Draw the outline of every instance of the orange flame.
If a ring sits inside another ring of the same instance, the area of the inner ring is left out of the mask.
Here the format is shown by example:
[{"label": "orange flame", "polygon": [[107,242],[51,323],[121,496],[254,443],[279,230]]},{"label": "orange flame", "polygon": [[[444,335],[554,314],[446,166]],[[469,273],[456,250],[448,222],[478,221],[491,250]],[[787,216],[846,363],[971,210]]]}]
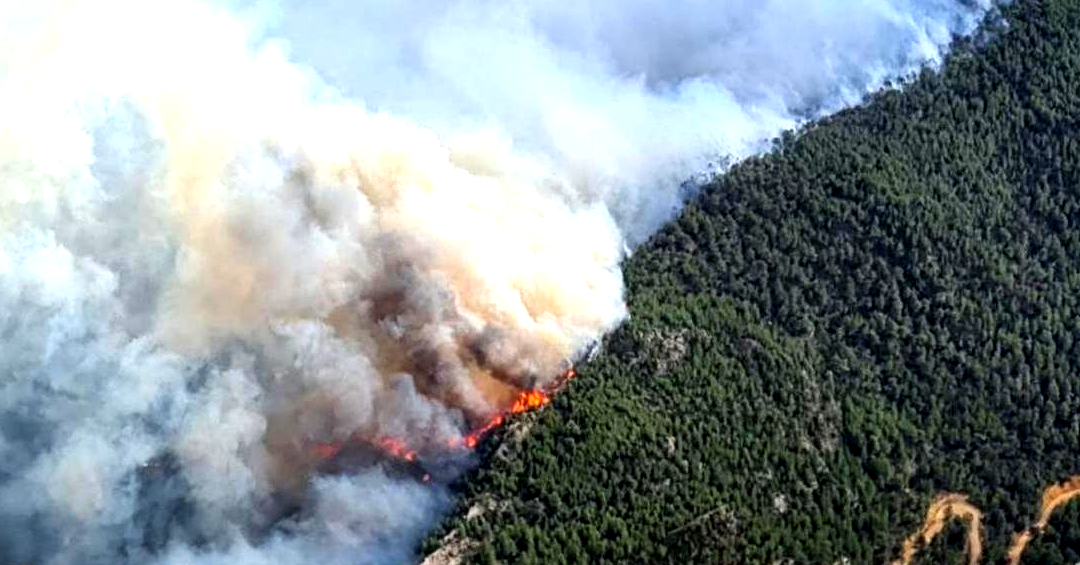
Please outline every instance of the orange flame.
[{"label": "orange flame", "polygon": [[336,456],[342,449],[343,445],[339,443],[320,443],[313,444],[311,448],[312,453],[319,459],[324,460],[329,460]]},{"label": "orange flame", "polygon": [[568,381],[577,376],[576,370],[570,368],[551,385],[545,390],[537,389],[523,390],[518,395],[513,403],[504,412],[493,417],[483,425],[466,435],[459,441],[450,441],[450,448],[459,448],[463,445],[470,449],[475,448],[483,437],[503,424],[506,420],[510,416],[542,408],[550,403],[552,394],[562,389]]},{"label": "orange flame", "polygon": [[530,390],[528,391],[523,391],[518,397],[508,411],[511,414],[516,414],[540,408],[550,403],[550,398],[546,393],[536,390]]},{"label": "orange flame", "polygon": [[[446,445],[451,449],[474,449],[487,434],[504,424],[510,416],[542,408],[551,403],[551,395],[562,389],[568,381],[577,376],[576,371],[571,368],[546,389],[532,389],[520,391],[512,404],[504,411],[492,417],[483,424],[462,437],[449,441]],[[390,457],[409,462],[417,461],[418,452],[410,448],[405,441],[391,437],[384,437],[373,444]],[[329,460],[336,456],[344,447],[344,441],[334,443],[316,443],[311,448],[313,455],[321,460]]]},{"label": "orange flame", "polygon": [[409,462],[415,461],[417,457],[417,452],[411,449],[402,441],[396,438],[386,437],[378,441],[377,444],[384,452],[393,457]]},{"label": "orange flame", "polygon": [[482,437],[494,429],[502,425],[504,421],[504,417],[501,415],[494,417],[479,428],[468,434],[460,440],[450,442],[450,448],[460,448],[463,442],[465,447],[472,449],[476,447]]}]

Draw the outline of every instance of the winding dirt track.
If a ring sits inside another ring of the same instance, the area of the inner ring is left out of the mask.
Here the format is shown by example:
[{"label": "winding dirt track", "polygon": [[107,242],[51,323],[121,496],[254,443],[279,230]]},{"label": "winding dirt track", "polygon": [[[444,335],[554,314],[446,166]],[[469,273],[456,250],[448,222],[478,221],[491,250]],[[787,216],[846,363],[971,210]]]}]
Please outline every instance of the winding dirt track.
[{"label": "winding dirt track", "polygon": [[[918,551],[927,546],[941,533],[948,522],[954,518],[968,522],[966,549],[969,565],[978,565],[982,555],[982,512],[970,503],[965,495],[945,492],[934,499],[927,511],[923,526],[902,543],[901,556],[889,565],[912,565]],[[1022,555],[1028,544],[1046,528],[1054,512],[1072,500],[1080,497],[1080,474],[1061,482],[1047,487],[1043,493],[1039,515],[1036,523],[1015,536],[1009,549],[1006,554],[1008,565],[1019,565]]]},{"label": "winding dirt track", "polygon": [[1080,474],[1070,478],[1063,482],[1052,485],[1044,490],[1038,519],[1035,524],[1014,537],[1013,542],[1007,553],[1007,564],[1012,565],[1019,565],[1022,554],[1029,542],[1036,537],[1046,528],[1053,513],[1063,505],[1080,496]]},{"label": "winding dirt track", "polygon": [[911,565],[919,549],[929,545],[951,519],[959,519],[968,522],[968,531],[966,545],[969,565],[975,565],[980,561],[982,553],[982,512],[969,502],[966,496],[952,493],[944,493],[934,499],[927,511],[923,526],[904,541],[900,557],[890,565]]}]

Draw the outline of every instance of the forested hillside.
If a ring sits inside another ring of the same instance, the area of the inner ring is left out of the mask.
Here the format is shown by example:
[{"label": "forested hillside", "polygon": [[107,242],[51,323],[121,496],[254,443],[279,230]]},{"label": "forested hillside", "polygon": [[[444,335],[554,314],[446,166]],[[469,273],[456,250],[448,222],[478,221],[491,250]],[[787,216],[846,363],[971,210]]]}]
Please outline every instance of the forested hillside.
[{"label": "forested hillside", "polygon": [[[1080,470],[1080,1],[1019,0],[969,44],[958,47],[941,73],[927,73],[862,105],[779,140],[771,154],[741,163],[711,186],[625,264],[631,317],[548,410],[524,416],[485,444],[485,465],[461,483],[461,509],[427,545],[433,550],[449,532],[474,548],[467,563],[884,563],[896,557],[904,537],[918,528],[928,503],[939,491],[964,492],[985,513],[986,563],[1000,563],[1011,536],[1034,520],[1043,487]],[[1080,560],[1080,503],[1065,508],[1026,552],[1023,563],[1071,564]],[[922,554],[919,563],[963,563],[963,528],[957,523]]]}]

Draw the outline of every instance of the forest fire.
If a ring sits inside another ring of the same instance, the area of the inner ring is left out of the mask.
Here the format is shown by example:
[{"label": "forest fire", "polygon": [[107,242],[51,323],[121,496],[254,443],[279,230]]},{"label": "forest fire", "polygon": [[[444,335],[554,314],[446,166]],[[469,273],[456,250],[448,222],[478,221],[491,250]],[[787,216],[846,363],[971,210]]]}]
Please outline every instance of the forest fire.
[{"label": "forest fire", "polygon": [[503,424],[509,416],[515,415],[539,409],[550,403],[552,395],[562,389],[565,384],[576,376],[576,371],[571,367],[550,386],[542,390],[538,389],[524,390],[520,392],[513,403],[502,413],[493,417],[484,424],[463,437],[462,441],[450,447],[459,448],[463,442],[465,447],[472,449],[476,447],[481,439],[490,432]]},{"label": "forest fire", "polygon": [[417,457],[417,452],[409,448],[403,441],[393,438],[383,438],[376,443],[382,451],[393,457],[409,462],[415,461]]},{"label": "forest fire", "polygon": [[311,448],[312,452],[318,459],[323,460],[333,459],[342,449],[343,445],[339,443],[316,443]]},{"label": "forest fire", "polygon": [[[568,381],[576,377],[576,371],[571,367],[553,383],[543,389],[529,389],[520,391],[510,406],[460,438],[448,441],[446,447],[450,450],[475,449],[486,435],[501,426],[512,416],[542,408],[550,403],[553,395],[563,388]],[[332,460],[346,448],[348,443],[357,442],[368,444],[390,458],[408,463],[415,463],[418,458],[418,451],[409,445],[406,440],[392,437],[384,437],[374,441],[365,440],[355,437],[343,442],[317,443],[311,447],[311,451],[316,458],[322,461]]]}]

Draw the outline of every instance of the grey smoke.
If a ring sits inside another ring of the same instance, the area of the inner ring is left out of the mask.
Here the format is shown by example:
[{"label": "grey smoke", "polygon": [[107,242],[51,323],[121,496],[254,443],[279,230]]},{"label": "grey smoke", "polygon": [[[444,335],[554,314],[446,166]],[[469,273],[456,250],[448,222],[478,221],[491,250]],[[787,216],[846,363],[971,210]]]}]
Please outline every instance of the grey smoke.
[{"label": "grey smoke", "polygon": [[971,32],[990,3],[931,0],[664,2],[420,1],[209,3],[199,0],[45,0],[32,3],[0,2],[0,563],[402,563],[450,503],[445,481],[471,460],[467,453],[441,454],[445,474],[426,485],[391,466],[359,465],[345,473],[323,473],[313,444],[385,437],[407,438],[416,449],[443,450],[520,388],[546,382],[625,316],[619,260],[679,207],[685,180],[761,150],[782,130],[856,102],[887,80],[939,62],[952,36]]},{"label": "grey smoke", "polygon": [[573,182],[572,198],[601,198],[614,213],[631,244],[646,238],[678,206],[680,193],[672,187],[728,158],[741,158],[763,149],[762,141],[805,120],[856,103],[889,79],[907,75],[925,64],[937,64],[953,36],[971,32],[989,6],[989,1],[923,0],[816,1],[790,0],[678,0],[666,2],[651,0],[568,2],[536,0],[473,0],[462,2],[377,0],[359,4],[345,0],[283,0],[271,30],[289,40],[294,57],[315,67],[333,83],[371,107],[409,116],[447,136],[463,128],[490,125],[507,133],[521,147],[549,157]]}]

